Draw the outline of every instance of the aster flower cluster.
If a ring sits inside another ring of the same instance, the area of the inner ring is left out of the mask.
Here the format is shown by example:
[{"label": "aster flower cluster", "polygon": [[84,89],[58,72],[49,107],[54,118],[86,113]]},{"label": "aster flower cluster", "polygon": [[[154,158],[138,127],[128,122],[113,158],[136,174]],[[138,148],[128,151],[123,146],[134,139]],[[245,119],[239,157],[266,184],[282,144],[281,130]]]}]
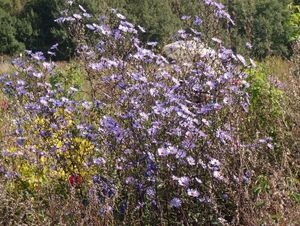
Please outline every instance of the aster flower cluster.
[{"label": "aster flower cluster", "polygon": [[[14,105],[13,114],[16,120],[13,122],[15,146],[2,151],[3,158],[12,159],[20,164],[16,169],[8,167],[6,172],[12,172],[15,179],[27,180],[28,171],[36,175],[42,175],[42,179],[38,177],[31,183],[35,184],[57,177],[64,179],[70,177],[73,184],[76,178],[90,190],[90,197],[96,197],[100,216],[114,216],[119,220],[129,219],[136,215],[143,216],[147,214],[160,223],[177,213],[180,223],[186,214],[196,216],[185,221],[199,223],[200,218],[207,223],[211,212],[222,218],[218,208],[220,196],[227,196],[225,187],[232,183],[238,188],[240,182],[245,186],[250,183],[251,173],[232,168],[232,173],[225,168],[229,164],[239,164],[238,159],[242,152],[256,148],[263,142],[255,144],[244,144],[239,135],[240,116],[246,114],[249,106],[245,68],[251,67],[250,63],[243,57],[226,48],[218,38],[214,38],[211,43],[215,46],[214,50],[203,54],[194,53],[190,63],[169,58],[151,50],[157,43],[142,44],[137,37],[146,30],[127,21],[125,16],[114,9],[106,16],[94,19],[80,4],[77,8],[72,2],[71,6],[79,9],[75,12],[65,11],[63,16],[55,20],[60,23],[67,22],[83,31],[83,36],[78,42],[77,52],[80,63],[86,70],[85,77],[89,84],[86,96],[78,95],[82,90],[57,83],[49,83],[49,78],[55,74],[56,66],[54,62],[47,62],[43,53],[27,51],[28,59],[16,59],[14,63],[18,70],[14,75],[1,75],[1,88]],[[196,45],[202,46],[200,32],[193,28],[194,33],[187,29],[179,30],[181,41],[192,41]],[[229,18],[221,4],[205,0],[204,4],[208,7],[214,7],[219,17]],[[192,19],[195,26],[201,26],[202,22],[201,18],[197,17]],[[49,50],[48,55],[53,55],[59,46],[55,45]],[[93,35],[93,41],[89,41],[85,34]],[[190,20],[189,16],[184,16],[182,20]]]}]

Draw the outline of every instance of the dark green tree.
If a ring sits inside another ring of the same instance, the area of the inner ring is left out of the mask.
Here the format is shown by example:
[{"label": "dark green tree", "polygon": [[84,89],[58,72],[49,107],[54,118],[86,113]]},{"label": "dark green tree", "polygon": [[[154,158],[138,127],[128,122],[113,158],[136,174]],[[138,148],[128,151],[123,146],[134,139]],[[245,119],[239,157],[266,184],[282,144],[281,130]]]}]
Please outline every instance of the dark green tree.
[{"label": "dark green tree", "polygon": [[53,20],[57,19],[60,15],[60,11],[65,8],[64,1],[56,0],[32,0],[27,2],[22,11],[18,16],[19,20],[17,24],[17,39],[24,43],[27,49],[36,51],[40,51],[47,52],[53,44],[58,43],[59,45],[59,50],[57,53],[56,59],[65,59],[71,56],[74,50],[74,46],[70,37],[64,27]]},{"label": "dark green tree", "polygon": [[146,29],[146,33],[142,37],[144,41],[159,41],[164,42],[168,40],[172,35],[180,26],[180,20],[172,11],[171,6],[168,1],[154,0],[126,0],[125,10],[128,15],[129,19],[133,20],[137,24],[141,25]]},{"label": "dark green tree", "polygon": [[256,2],[255,11],[253,15],[252,36],[252,40],[254,47],[254,52],[255,56],[261,58],[265,57],[269,55],[276,55],[289,56],[290,52],[289,49],[291,44],[289,40],[292,33],[292,28],[288,23],[290,16],[290,12],[288,9],[288,3],[291,1],[283,0],[260,0]]},{"label": "dark green tree", "polygon": [[[201,31],[205,33],[207,38],[215,35],[220,37],[226,42],[228,46],[241,53],[246,54],[250,51],[245,46],[246,42],[252,43],[254,47],[252,51],[252,56],[260,59],[270,55],[279,55],[287,57],[291,54],[291,47],[292,41],[298,37],[298,17],[299,11],[295,12],[295,8],[292,9],[288,6],[292,1],[296,6],[300,0],[219,0],[225,5],[232,16],[236,24],[235,26],[228,26],[224,23],[224,27],[214,27],[215,24],[209,15],[211,12],[206,11],[199,0],[109,0],[78,0],[74,2],[74,6],[80,4],[84,6],[90,12],[97,15],[105,14],[109,8],[115,8],[125,15],[131,21],[142,26],[146,29],[146,33],[142,37],[142,41],[158,41],[163,43],[172,42],[171,38],[175,31],[181,28],[183,24],[180,18],[183,14],[192,16],[199,15],[203,21]],[[74,53],[75,46],[69,34],[62,25],[55,23],[54,20],[60,16],[60,12],[64,9],[66,1],[56,0],[0,0],[0,7],[4,12],[0,14],[1,20],[1,42],[6,44],[1,46],[2,52],[11,53],[21,48],[23,42],[27,49],[47,51],[50,46],[55,43],[59,43],[59,51],[56,59],[66,59]],[[11,47],[7,49],[8,43]],[[291,18],[291,13],[294,14]]]},{"label": "dark green tree", "polygon": [[15,30],[16,19],[8,14],[4,9],[0,8],[0,54],[9,54],[11,55],[15,53],[24,49],[24,45],[16,39],[16,28]]},{"label": "dark green tree", "polygon": [[[220,32],[219,36],[226,42],[229,47],[238,52],[245,54],[249,52],[245,45],[248,41],[253,44],[252,56],[261,59],[269,55],[279,55],[287,57],[291,54],[291,36],[293,36],[294,28],[289,24],[291,11],[288,6],[291,0],[220,0],[226,7],[235,22],[235,26],[223,26],[223,28],[217,28]],[[210,19],[203,8],[199,7],[198,1],[196,0],[187,1],[183,0],[169,0],[172,6],[172,10],[179,16],[184,15],[198,15],[202,16],[203,22],[203,32],[211,30],[213,25],[210,24]],[[204,28],[208,23],[208,29]]]}]

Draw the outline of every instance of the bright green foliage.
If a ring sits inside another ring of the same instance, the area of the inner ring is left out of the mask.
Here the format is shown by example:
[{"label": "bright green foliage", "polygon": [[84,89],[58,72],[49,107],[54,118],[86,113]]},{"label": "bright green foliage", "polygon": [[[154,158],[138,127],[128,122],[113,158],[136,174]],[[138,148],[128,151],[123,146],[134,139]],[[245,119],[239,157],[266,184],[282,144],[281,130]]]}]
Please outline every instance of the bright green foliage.
[{"label": "bright green foliage", "polygon": [[[52,77],[51,76],[49,80],[50,84],[54,86],[58,84],[64,84],[66,90],[67,89],[71,87],[72,87],[76,88],[80,90],[85,90],[85,89],[87,85],[87,81],[85,81],[83,77],[84,77],[85,73],[86,73],[78,62],[71,62],[64,66],[60,66],[64,69],[62,70],[56,70]],[[83,95],[82,93],[78,94],[82,97]]]},{"label": "bright green foliage", "polygon": [[290,41],[295,41],[299,39],[300,19],[300,5],[292,4],[290,4],[289,6],[289,10],[293,13],[290,15],[289,24],[289,25],[292,29],[292,33],[290,37]]},{"label": "bright green foliage", "polygon": [[277,134],[276,125],[278,120],[282,117],[284,113],[283,104],[285,96],[284,91],[280,87],[280,82],[276,78],[276,77],[270,74],[270,70],[266,65],[261,64],[258,68],[252,69],[249,73],[249,81],[251,85],[249,92],[251,97],[250,120],[252,125],[255,124],[254,128],[258,128],[266,133],[266,135],[276,138],[276,132]]}]

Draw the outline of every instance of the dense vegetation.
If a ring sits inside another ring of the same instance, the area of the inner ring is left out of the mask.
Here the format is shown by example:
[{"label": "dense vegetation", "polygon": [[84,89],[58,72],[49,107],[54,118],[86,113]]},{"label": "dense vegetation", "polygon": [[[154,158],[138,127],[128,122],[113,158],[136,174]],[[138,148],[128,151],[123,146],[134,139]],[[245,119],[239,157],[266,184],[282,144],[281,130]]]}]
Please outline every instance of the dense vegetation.
[{"label": "dense vegetation", "polygon": [[[0,76],[0,225],[296,225],[300,225],[300,152],[300,81],[299,2],[272,0],[255,1],[231,0],[221,3],[210,0],[193,1],[175,0],[108,0],[104,1],[90,0],[66,1],[52,0],[0,1],[1,53],[11,55],[22,52]],[[57,60],[68,59],[68,63]]]},{"label": "dense vegetation", "polygon": [[[244,43],[249,42],[254,46],[252,53],[253,57],[261,59],[271,55],[279,55],[285,57],[290,57],[292,53],[291,44],[298,37],[299,23],[299,10],[297,1],[285,0],[260,0],[256,1],[250,0],[224,0],[223,2],[235,21],[235,25],[227,26],[223,23],[219,31],[225,41],[233,50],[243,54],[247,54]],[[25,48],[35,50],[39,49],[45,51],[51,46],[51,43],[59,43],[61,47],[58,53],[57,59],[66,59],[73,55],[75,47],[66,30],[54,22],[54,19],[58,17],[60,13],[65,7],[64,1],[54,0],[16,0],[12,1],[0,0],[1,19],[1,28],[0,53],[5,54],[12,54],[17,53]],[[167,0],[163,1],[157,0],[105,0],[101,1],[93,0],[80,0],[79,3],[86,7],[89,11],[100,15],[106,11],[110,7],[117,8],[123,13],[132,21],[146,28],[146,32],[141,37],[142,41],[157,41],[162,44],[170,41],[177,30],[183,25],[179,18],[183,15],[201,15],[205,25],[209,26],[206,20],[205,12],[199,7],[195,7],[198,1],[194,0],[190,1],[180,0]]]}]

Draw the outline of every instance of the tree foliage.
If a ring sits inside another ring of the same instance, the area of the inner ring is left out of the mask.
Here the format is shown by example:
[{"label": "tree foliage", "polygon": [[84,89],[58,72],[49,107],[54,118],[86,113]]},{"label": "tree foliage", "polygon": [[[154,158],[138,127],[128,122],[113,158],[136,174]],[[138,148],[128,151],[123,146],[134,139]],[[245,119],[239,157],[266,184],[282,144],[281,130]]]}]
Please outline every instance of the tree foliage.
[{"label": "tree foliage", "polygon": [[18,31],[17,38],[26,45],[26,48],[36,51],[41,50],[45,52],[55,43],[59,43],[60,47],[60,50],[57,54],[57,59],[61,59],[69,57],[72,54],[74,47],[72,44],[71,40],[65,29],[54,21],[59,15],[64,6],[63,1],[55,0],[34,0],[28,2],[24,7],[22,11],[18,16],[18,24],[17,29]]},{"label": "tree foliage", "polygon": [[0,28],[1,26],[0,33],[0,53],[8,54],[12,54],[17,52],[23,49],[24,45],[17,40],[15,36],[16,36],[16,31],[15,27],[16,19],[8,14],[5,10],[0,8]]},{"label": "tree foliage", "polygon": [[164,41],[170,38],[175,31],[179,28],[180,22],[179,18],[172,12],[170,4],[166,1],[154,0],[128,0],[125,8],[128,13],[133,20],[138,24],[142,25],[146,29],[146,33],[142,36],[144,41]]},{"label": "tree foliage", "polygon": [[[249,42],[253,45],[252,54],[255,58],[261,59],[270,55],[278,55],[286,57],[290,56],[292,52],[291,49],[292,42],[298,38],[299,30],[299,0],[281,0],[220,0],[228,10],[235,22],[235,26],[229,26],[225,23],[221,28],[218,28],[220,38],[224,40],[227,46],[231,47],[235,51],[243,53],[249,53],[244,43]],[[19,51],[20,47],[25,45],[27,49],[31,49],[36,50],[37,46],[44,51],[55,42],[60,43],[60,50],[56,59],[63,59],[69,57],[74,51],[74,45],[64,28],[54,22],[63,8],[65,1],[53,0],[16,0],[10,1],[4,0],[0,0],[0,8],[6,13],[1,13],[1,18],[8,18],[2,19],[2,47],[0,53],[12,54]],[[110,8],[116,8],[125,15],[130,20],[144,27],[146,31],[142,37],[142,41],[146,42],[151,41],[157,41],[161,43],[168,43],[176,31],[183,26],[180,16],[189,15],[191,16],[200,15],[203,22],[202,32],[206,33],[205,37],[210,37],[207,33],[212,30],[211,27],[215,25],[208,16],[210,12],[205,12],[197,0],[186,1],[184,0],[167,0],[165,1],[153,0],[79,0],[76,2],[81,4],[92,13],[99,16],[105,13]],[[12,47],[7,47],[9,42]]]}]

